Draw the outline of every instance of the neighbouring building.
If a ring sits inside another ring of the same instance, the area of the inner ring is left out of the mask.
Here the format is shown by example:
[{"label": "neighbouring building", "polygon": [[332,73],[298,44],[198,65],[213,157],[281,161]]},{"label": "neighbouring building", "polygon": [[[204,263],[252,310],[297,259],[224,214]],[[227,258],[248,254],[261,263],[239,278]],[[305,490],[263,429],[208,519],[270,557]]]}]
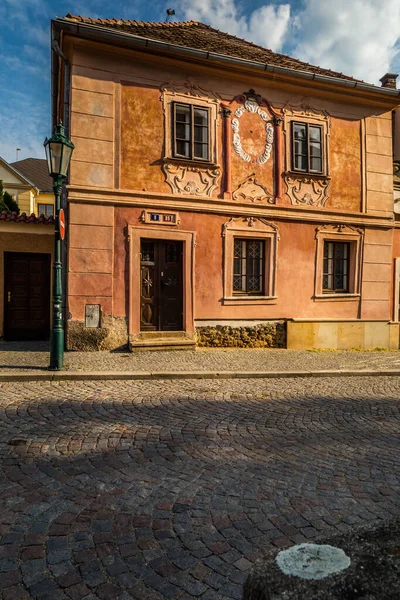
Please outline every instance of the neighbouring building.
[{"label": "neighbouring building", "polygon": [[275,53],[197,22],[163,23],[92,19],[69,15],[52,21],[53,124],[62,119],[75,145],[68,188],[67,315],[68,349],[108,349],[122,347],[189,347],[193,345],[238,345],[301,348],[399,348],[398,291],[393,284],[395,257],[400,257],[393,203],[392,111],[400,104],[400,97],[390,73],[379,87]]},{"label": "neighbouring building", "polygon": [[[33,174],[18,169],[19,163],[11,164],[0,158],[0,178],[3,182],[4,189],[10,193],[19,206],[21,214],[0,212],[0,338],[8,341],[15,340],[41,340],[49,338],[51,319],[50,305],[52,272],[51,266],[54,243],[54,221],[53,216],[38,215],[36,202],[41,194],[42,181]],[[30,161],[37,159],[26,159]]]},{"label": "neighbouring building", "polygon": [[29,215],[34,213],[35,203],[35,197],[39,194],[39,190],[33,181],[32,181],[25,175],[4,159],[0,157],[0,180],[3,184],[3,189],[8,192],[17,203],[21,213],[25,213]]},{"label": "neighbouring building", "polygon": [[[33,158],[28,158],[15,162],[11,163],[11,166],[33,183],[37,192],[34,196],[31,206],[29,208],[29,214],[33,213],[38,216],[42,215],[49,217],[54,215],[55,200],[53,190],[53,181],[48,172],[47,162],[45,159]],[[28,212],[22,204],[21,207],[21,212]]]}]

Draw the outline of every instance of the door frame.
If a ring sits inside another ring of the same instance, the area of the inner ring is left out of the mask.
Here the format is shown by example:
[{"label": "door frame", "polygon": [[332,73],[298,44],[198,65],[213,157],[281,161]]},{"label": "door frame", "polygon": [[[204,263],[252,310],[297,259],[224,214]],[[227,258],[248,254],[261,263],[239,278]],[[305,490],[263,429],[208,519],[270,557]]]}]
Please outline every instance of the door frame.
[{"label": "door frame", "polygon": [[[183,242],[178,240],[173,241],[150,238],[141,238],[141,279],[143,285],[143,269],[149,269],[152,273],[152,281],[151,285],[153,292],[152,302],[149,303],[152,309],[153,318],[152,320],[153,324],[149,324],[145,325],[142,320],[143,300],[148,299],[142,295],[142,290],[141,288],[140,314],[141,318],[140,322],[141,332],[152,331],[158,331],[162,332],[169,331],[183,331]],[[166,272],[172,268],[166,259],[166,252],[167,244],[172,244],[176,246],[178,250],[177,257],[173,268],[177,274],[177,280],[178,285],[173,304],[177,312],[175,312],[177,327],[167,326],[168,320],[171,316],[165,308],[172,303],[167,303],[168,289],[167,287],[163,293],[164,277]],[[143,247],[143,243],[148,244],[152,244],[154,248],[154,259],[153,261],[143,261],[142,253]],[[153,262],[152,266],[146,263]]]},{"label": "door frame", "polygon": [[[157,228],[151,225],[129,226],[129,287],[128,291],[129,297],[128,328],[129,337],[141,333],[140,324],[140,262],[141,240],[146,239],[178,241],[183,241],[182,271],[183,281],[182,287],[183,297],[183,330],[187,333],[194,334],[194,260],[195,232]],[[160,333],[169,334],[165,331]]]},{"label": "door frame", "polygon": [[51,330],[52,322],[51,300],[52,282],[52,255],[48,252],[41,252],[5,250],[3,252],[3,334],[4,340],[8,341],[10,328],[9,327],[7,290],[8,276],[8,269],[9,265],[7,264],[10,259],[10,256],[15,255],[34,257],[39,257],[46,258],[46,260],[49,272],[49,279],[47,288],[48,294],[47,300],[48,304],[48,333],[45,338],[38,337],[38,340],[45,339],[49,339]]}]

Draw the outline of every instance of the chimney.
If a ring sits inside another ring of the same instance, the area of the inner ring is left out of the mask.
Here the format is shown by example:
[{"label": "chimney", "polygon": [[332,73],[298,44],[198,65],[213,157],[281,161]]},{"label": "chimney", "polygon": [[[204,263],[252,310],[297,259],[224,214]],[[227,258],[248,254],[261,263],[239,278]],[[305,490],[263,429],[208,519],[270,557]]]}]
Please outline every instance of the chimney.
[{"label": "chimney", "polygon": [[387,73],[380,79],[381,85],[381,87],[396,89],[396,82],[398,75],[398,74],[391,73]]}]

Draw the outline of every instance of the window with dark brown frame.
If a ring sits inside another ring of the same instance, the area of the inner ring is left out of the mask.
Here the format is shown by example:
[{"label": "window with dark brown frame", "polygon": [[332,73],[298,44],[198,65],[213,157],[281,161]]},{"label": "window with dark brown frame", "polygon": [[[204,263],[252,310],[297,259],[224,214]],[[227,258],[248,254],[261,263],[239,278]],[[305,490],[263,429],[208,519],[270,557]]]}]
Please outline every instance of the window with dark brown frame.
[{"label": "window with dark brown frame", "polygon": [[43,215],[47,217],[54,215],[54,205],[50,204],[38,204],[38,216]]},{"label": "window with dark brown frame", "polygon": [[173,103],[173,155],[177,158],[184,158],[192,160],[210,161],[209,138],[209,109],[203,107],[187,104]]},{"label": "window with dark brown frame", "polygon": [[323,128],[322,126],[305,123],[292,122],[292,170],[310,173],[323,173],[324,169],[323,164]]},{"label": "window with dark brown frame", "polygon": [[265,253],[263,240],[247,239],[240,239],[234,238],[234,245],[233,276],[233,294],[263,295],[265,286],[264,281],[264,257]]},{"label": "window with dark brown frame", "polygon": [[349,293],[350,251],[350,242],[335,242],[324,240],[323,282],[323,292],[340,293]]}]

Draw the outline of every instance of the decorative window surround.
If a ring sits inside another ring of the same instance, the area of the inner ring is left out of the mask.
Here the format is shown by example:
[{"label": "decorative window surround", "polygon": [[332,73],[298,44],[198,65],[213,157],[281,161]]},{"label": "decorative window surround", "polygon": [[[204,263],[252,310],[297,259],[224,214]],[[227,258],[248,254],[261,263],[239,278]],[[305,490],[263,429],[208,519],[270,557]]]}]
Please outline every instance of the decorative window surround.
[{"label": "decorative window surround", "polygon": [[[238,218],[232,218],[222,226],[222,235],[224,242],[223,277],[223,301],[224,305],[235,305],[243,303],[247,305],[268,304],[276,304],[276,278],[277,250],[279,238],[279,228],[274,224],[269,222],[262,218],[248,217],[240,217]],[[233,294],[233,276],[234,238],[248,238],[264,240],[264,275],[265,295]]]},{"label": "decorative window surround", "polygon": [[[361,283],[360,279],[364,231],[353,227],[341,224],[337,225],[329,224],[316,228],[315,236],[316,242],[316,268],[314,280],[314,300],[358,301],[361,296]],[[343,242],[350,242],[350,248],[349,293],[339,293],[323,292],[323,275],[324,241]]]},{"label": "decorative window surround", "polygon": [[[323,208],[329,198],[328,193],[331,181],[329,173],[329,131],[331,124],[330,116],[328,112],[313,106],[309,98],[304,97],[299,104],[287,103],[282,110],[283,116],[283,132],[285,140],[285,171],[282,176],[286,186],[286,193],[292,205],[305,205],[313,207]],[[322,173],[304,172],[292,169],[292,126],[293,122],[319,126],[322,130],[322,154],[323,160]]]},{"label": "decorative window surround", "polygon": [[[221,174],[221,168],[217,161],[218,152],[217,137],[219,99],[215,97],[202,97],[193,94],[203,92],[201,88],[191,83],[174,85],[170,84],[161,85],[161,99],[164,115],[164,155],[162,168],[165,175],[165,181],[170,187],[173,193],[184,195],[210,196],[217,185]],[[190,105],[206,109],[209,115],[209,160],[192,160],[188,158],[174,156],[173,140],[174,110],[174,103]]]},{"label": "decorative window surround", "polygon": [[180,165],[169,162],[164,164],[162,168],[166,178],[165,180],[171,188],[173,193],[192,196],[206,196],[211,197],[213,191],[217,185],[221,172],[220,167],[210,168],[202,168],[199,166]]},{"label": "decorative window surround", "polygon": [[290,199],[292,205],[310,206],[320,208],[324,207],[328,199],[328,192],[331,182],[331,178],[327,176],[307,173],[295,172],[286,172],[282,175],[286,185],[286,192]]}]

